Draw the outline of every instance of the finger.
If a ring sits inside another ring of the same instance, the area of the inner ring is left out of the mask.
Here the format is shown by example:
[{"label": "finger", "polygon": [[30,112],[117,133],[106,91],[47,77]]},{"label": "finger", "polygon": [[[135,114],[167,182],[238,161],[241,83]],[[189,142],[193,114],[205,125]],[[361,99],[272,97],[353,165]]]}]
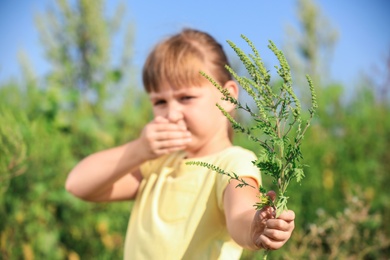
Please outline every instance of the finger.
[{"label": "finger", "polygon": [[258,218],[263,219],[261,220],[273,219],[275,216],[275,212],[274,208],[269,206],[266,206],[259,210],[260,213],[258,214]]},{"label": "finger", "polygon": [[185,124],[184,120],[181,120],[175,123],[170,122],[168,119],[160,116],[158,116],[154,118],[153,122],[157,124],[168,124],[178,128],[178,129],[183,130],[187,130],[186,124]]},{"label": "finger", "polygon": [[263,235],[264,235],[274,242],[277,242],[286,241],[290,238],[291,234],[291,231],[288,231],[276,229],[270,228],[267,226],[268,227],[264,230]]},{"label": "finger", "polygon": [[159,123],[153,122],[149,124],[148,125],[144,131],[144,135],[148,140],[153,141],[157,141],[173,139],[180,138],[187,138],[191,136],[190,132],[175,124],[165,123]]},{"label": "finger", "polygon": [[159,149],[155,151],[155,154],[159,156],[162,155],[168,154],[176,151],[184,150],[187,147],[185,146],[178,146],[174,147],[166,148]]},{"label": "finger", "polygon": [[[175,139],[159,141],[155,143],[155,148],[156,150],[167,149],[173,149],[177,150],[184,147],[189,143],[191,142],[191,138],[183,138],[181,139]],[[180,148],[177,148],[178,147]]]},{"label": "finger", "polygon": [[276,198],[276,192],[272,190],[268,192],[267,191],[267,196],[274,202]]},{"label": "finger", "polygon": [[152,127],[148,127],[150,128],[146,129],[143,135],[145,139],[148,143],[151,149],[158,149],[165,148],[169,146],[174,146],[183,145],[189,143],[191,140],[191,133],[187,131],[176,131],[178,130],[170,131],[158,132]]},{"label": "finger", "polygon": [[171,141],[175,142],[179,142],[182,141],[187,142],[191,141],[191,133],[187,131],[177,131],[174,130],[170,131],[156,132],[154,135],[154,139],[162,144],[169,145]]},{"label": "finger", "polygon": [[174,152],[176,151],[185,150],[187,146],[190,141],[184,142],[169,142],[165,141],[165,142],[158,144],[156,144],[160,146],[155,146],[157,147],[153,149],[155,154],[158,155],[162,155]]},{"label": "finger", "polygon": [[287,241],[277,241],[273,240],[268,237],[264,235],[261,235],[258,240],[258,242],[257,246],[266,250],[276,250],[282,247],[286,242]]},{"label": "finger", "polygon": [[185,126],[184,125],[180,125],[171,123],[156,123],[153,125],[153,129],[157,132],[178,131],[179,132],[188,132]]},{"label": "finger", "polygon": [[279,217],[277,218],[282,219],[288,222],[294,221],[295,217],[295,215],[294,211],[290,210],[286,210],[288,211],[283,211]]},{"label": "finger", "polygon": [[279,230],[284,232],[288,232],[293,230],[294,228],[294,223],[293,221],[289,222],[283,221],[285,220],[277,219],[268,219],[266,223],[267,228],[277,230]]}]

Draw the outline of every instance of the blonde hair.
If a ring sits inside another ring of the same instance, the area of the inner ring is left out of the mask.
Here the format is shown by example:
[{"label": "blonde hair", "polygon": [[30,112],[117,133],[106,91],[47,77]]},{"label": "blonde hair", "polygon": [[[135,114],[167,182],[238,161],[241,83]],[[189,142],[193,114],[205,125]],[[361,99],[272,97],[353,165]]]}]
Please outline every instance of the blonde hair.
[{"label": "blonde hair", "polygon": [[226,70],[225,65],[229,65],[228,60],[222,46],[211,36],[204,32],[192,29],[183,29],[181,32],[166,39],[154,47],[152,51],[149,55],[143,67],[143,81],[145,89],[148,93],[162,89],[162,82],[168,84],[170,88],[175,89],[192,86],[199,86],[207,80],[198,72],[202,71],[213,77],[222,87],[227,81],[232,80],[230,73]]}]

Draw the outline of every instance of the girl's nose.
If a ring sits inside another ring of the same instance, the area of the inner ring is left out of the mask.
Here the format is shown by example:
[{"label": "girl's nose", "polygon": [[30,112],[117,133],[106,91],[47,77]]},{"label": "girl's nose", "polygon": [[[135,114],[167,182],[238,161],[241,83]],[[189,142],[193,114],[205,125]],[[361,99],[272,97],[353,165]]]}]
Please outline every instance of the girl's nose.
[{"label": "girl's nose", "polygon": [[176,123],[180,121],[184,119],[183,114],[181,110],[178,107],[174,106],[170,106],[168,110],[167,118],[170,122],[175,123]]}]

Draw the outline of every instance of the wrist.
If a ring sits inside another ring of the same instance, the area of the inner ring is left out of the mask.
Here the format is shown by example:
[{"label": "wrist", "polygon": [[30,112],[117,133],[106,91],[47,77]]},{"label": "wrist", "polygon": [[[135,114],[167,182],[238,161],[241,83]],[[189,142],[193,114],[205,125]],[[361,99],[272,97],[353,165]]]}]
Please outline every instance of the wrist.
[{"label": "wrist", "polygon": [[127,147],[125,148],[128,152],[127,158],[133,160],[138,166],[146,161],[153,159],[150,155],[150,153],[145,149],[146,145],[144,144],[140,138],[138,138],[124,145]]}]

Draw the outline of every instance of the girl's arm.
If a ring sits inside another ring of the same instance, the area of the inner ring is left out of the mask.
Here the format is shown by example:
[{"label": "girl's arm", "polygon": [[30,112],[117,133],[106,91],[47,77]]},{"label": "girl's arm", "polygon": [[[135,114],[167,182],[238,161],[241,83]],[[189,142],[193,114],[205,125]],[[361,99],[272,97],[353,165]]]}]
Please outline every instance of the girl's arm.
[{"label": "girl's arm", "polygon": [[82,199],[90,201],[110,201],[130,199],[134,198],[137,192],[142,177],[138,169],[139,165],[145,160],[137,152],[138,140],[113,148],[90,155],[81,161],[69,174],[65,186],[67,191]]},{"label": "girl's arm", "polygon": [[181,124],[172,123],[161,117],[157,117],[145,126],[139,138],[124,145],[96,153],[87,157],[78,164],[70,173],[66,181],[66,189],[74,195],[82,199],[90,201],[109,201],[133,199],[137,193],[142,177],[138,167],[144,162],[153,159],[165,154],[184,149],[190,141],[190,133]]},{"label": "girl's arm", "polygon": [[[294,221],[295,217],[294,212],[290,210],[284,212],[276,219],[274,218],[275,212],[273,208],[269,207],[263,208],[262,210],[256,211],[253,205],[257,202],[258,190],[247,186],[242,188],[236,188],[238,181],[232,179],[225,190],[224,199],[224,205],[228,231],[233,239],[240,245],[246,249],[257,250],[261,248],[275,250],[283,246],[289,239],[294,228]],[[243,178],[247,183],[257,187],[257,182],[251,178]]]}]

